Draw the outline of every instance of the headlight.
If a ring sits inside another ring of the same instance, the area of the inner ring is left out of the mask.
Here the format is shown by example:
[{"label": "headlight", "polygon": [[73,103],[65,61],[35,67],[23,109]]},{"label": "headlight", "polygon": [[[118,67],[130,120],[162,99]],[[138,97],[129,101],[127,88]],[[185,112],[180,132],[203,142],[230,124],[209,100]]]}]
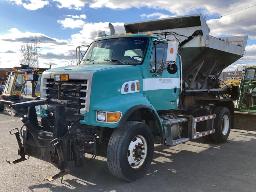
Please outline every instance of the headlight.
[{"label": "headlight", "polygon": [[54,80],[56,81],[60,81],[60,75],[54,75]]},{"label": "headlight", "polygon": [[97,121],[101,122],[114,123],[119,122],[120,118],[121,120],[122,113],[120,112],[111,112],[97,111]]},{"label": "headlight", "polygon": [[106,120],[106,112],[98,111],[97,112],[97,121],[101,122],[105,122]]}]

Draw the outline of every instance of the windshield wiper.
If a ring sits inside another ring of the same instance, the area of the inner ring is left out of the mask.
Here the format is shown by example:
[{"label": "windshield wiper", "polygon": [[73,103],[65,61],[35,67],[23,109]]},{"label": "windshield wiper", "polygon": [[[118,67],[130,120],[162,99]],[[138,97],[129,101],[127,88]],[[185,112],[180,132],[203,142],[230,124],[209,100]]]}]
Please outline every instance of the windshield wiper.
[{"label": "windshield wiper", "polygon": [[93,62],[95,60],[91,59],[86,59],[83,61],[88,61]]},{"label": "windshield wiper", "polygon": [[121,61],[122,60],[114,59],[104,59],[104,61],[113,62],[118,62],[124,65],[125,65],[127,64]]}]

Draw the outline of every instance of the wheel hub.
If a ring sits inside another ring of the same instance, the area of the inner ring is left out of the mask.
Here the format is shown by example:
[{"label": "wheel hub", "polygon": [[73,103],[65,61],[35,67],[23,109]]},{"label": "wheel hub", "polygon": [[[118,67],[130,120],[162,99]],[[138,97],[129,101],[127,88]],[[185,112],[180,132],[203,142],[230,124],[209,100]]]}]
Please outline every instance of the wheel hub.
[{"label": "wheel hub", "polygon": [[133,138],[133,139],[130,143],[128,149],[127,158],[128,156],[128,162],[131,167],[135,169],[136,169],[142,166],[145,161],[145,160],[147,156],[147,144],[146,140],[143,136],[139,135],[138,135]]},{"label": "wheel hub", "polygon": [[229,117],[228,115],[224,115],[222,121],[222,133],[223,135],[227,135],[230,128],[230,124]]}]

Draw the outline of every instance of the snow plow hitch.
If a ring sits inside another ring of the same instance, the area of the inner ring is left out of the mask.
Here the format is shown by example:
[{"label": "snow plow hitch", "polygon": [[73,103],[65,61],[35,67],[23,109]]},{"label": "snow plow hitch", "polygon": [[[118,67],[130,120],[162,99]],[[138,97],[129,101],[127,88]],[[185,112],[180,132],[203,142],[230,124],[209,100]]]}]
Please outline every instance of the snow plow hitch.
[{"label": "snow plow hitch", "polygon": [[18,151],[18,155],[20,155],[20,158],[13,161],[11,161],[7,160],[7,163],[12,164],[16,164],[24,161],[28,159],[25,156],[25,152],[24,147],[21,140],[20,133],[18,128],[15,128],[11,130],[10,133],[11,135],[15,135],[18,145],[19,149]]}]

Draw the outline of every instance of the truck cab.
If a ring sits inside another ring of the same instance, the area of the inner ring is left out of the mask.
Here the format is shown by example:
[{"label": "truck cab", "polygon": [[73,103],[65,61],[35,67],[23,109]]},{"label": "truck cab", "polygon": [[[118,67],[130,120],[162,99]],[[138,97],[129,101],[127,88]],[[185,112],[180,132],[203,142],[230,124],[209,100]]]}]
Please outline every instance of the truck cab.
[{"label": "truck cab", "polygon": [[[125,36],[120,36],[104,38],[98,40],[92,43],[79,66],[69,67],[54,69],[43,74],[42,93],[41,98],[46,98],[62,99],[69,98],[75,100],[75,93],[70,91],[65,93],[58,98],[55,90],[58,85],[63,85],[63,92],[69,87],[73,87],[72,91],[77,91],[77,98],[80,102],[80,109],[73,105],[76,114],[84,115],[81,124],[96,126],[116,128],[121,120],[129,110],[138,106],[144,106],[154,110],[165,110],[178,109],[178,105],[181,84],[180,77],[180,60],[177,54],[174,60],[167,61],[167,54],[168,42],[149,35],[127,35]],[[108,113],[112,114],[117,118],[110,121],[107,117]],[[166,69],[175,64],[175,70],[170,72]],[[67,81],[61,81],[61,76],[67,75]],[[77,86],[82,89],[73,89]],[[71,79],[79,79],[79,81],[74,81]],[[78,94],[82,92],[82,96]],[[59,79],[60,81],[53,80]]]},{"label": "truck cab", "polygon": [[[41,96],[40,100],[15,104],[14,107],[28,107],[28,115],[22,119],[26,129],[22,129],[23,144],[19,141],[21,161],[26,160],[25,156],[29,155],[52,163],[62,170],[66,169],[68,161],[74,161],[76,165],[81,165],[85,153],[107,157],[108,167],[111,173],[119,178],[129,181],[135,180],[145,174],[152,161],[155,143],[172,146],[205,136],[215,142],[225,142],[232,127],[234,106],[232,100],[233,89],[219,88],[218,83],[218,76],[225,67],[242,57],[244,49],[246,38],[215,38],[209,35],[209,30],[204,19],[200,16],[187,16],[140,23],[126,24],[125,27],[127,34],[103,37],[94,41],[89,47],[78,66],[70,66],[48,70],[43,73],[41,83]],[[36,108],[41,107],[40,119],[37,118]],[[19,131],[15,136],[19,138]]]}]

